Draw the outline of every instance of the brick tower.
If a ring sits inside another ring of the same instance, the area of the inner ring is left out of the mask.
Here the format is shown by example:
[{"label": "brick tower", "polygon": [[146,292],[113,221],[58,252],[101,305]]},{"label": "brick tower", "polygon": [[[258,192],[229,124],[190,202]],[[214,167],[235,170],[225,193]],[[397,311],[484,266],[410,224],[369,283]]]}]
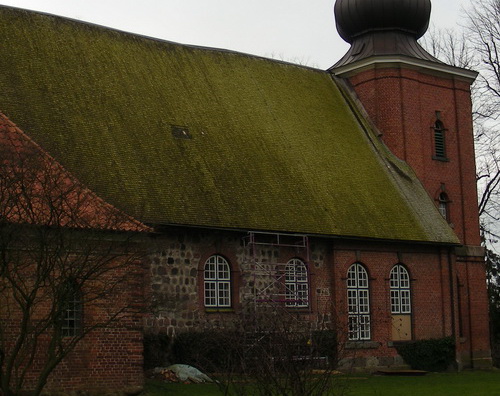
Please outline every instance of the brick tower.
[{"label": "brick tower", "polygon": [[385,0],[371,1],[337,0],[335,6],[337,29],[343,39],[351,44],[349,51],[329,71],[348,82],[381,134],[381,139],[397,157],[407,162],[414,170],[439,210],[460,239],[462,246],[456,248],[452,260],[454,279],[450,279],[456,317],[453,332],[457,342],[457,358],[462,365],[478,367],[491,364],[488,326],[489,320],[485,281],[484,261],[479,229],[470,87],[477,76],[477,72],[446,65],[428,53],[416,42],[428,29],[431,10],[430,0]]}]

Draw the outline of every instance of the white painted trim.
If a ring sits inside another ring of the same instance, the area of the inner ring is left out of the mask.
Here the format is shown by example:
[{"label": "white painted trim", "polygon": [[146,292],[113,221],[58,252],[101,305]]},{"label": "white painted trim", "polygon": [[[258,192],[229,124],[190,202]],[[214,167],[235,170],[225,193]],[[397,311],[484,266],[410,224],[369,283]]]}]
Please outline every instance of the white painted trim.
[{"label": "white painted trim", "polygon": [[335,75],[341,77],[354,71],[371,67],[372,66],[388,64],[397,64],[406,65],[415,68],[422,68],[430,71],[444,73],[468,80],[472,83],[476,78],[479,73],[475,71],[470,70],[448,65],[443,63],[438,63],[405,56],[395,55],[391,56],[383,56],[371,57],[336,68],[333,67],[328,70]]}]

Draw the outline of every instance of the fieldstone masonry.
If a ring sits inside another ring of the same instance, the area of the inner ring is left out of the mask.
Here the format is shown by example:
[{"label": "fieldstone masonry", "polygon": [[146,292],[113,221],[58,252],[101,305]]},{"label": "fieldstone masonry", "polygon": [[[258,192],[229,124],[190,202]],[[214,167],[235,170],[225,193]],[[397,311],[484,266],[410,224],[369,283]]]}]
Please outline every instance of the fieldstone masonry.
[{"label": "fieldstone masonry", "polygon": [[[329,318],[331,313],[331,293],[329,275],[324,261],[327,247],[326,242],[320,241],[309,247],[298,248],[248,244],[247,233],[229,232],[211,232],[187,230],[181,233],[167,233],[157,238],[148,259],[149,263],[149,280],[146,284],[148,289],[149,312],[145,320],[146,332],[163,332],[171,336],[184,331],[199,328],[212,321],[231,320],[234,314],[250,304],[261,303],[265,300],[275,298],[280,292],[280,285],[279,274],[283,275],[285,265],[291,258],[299,258],[309,266],[310,274],[310,297],[311,309]],[[205,309],[203,298],[203,269],[206,260],[213,254],[223,255],[231,265],[232,291],[232,308],[223,310]]]}]

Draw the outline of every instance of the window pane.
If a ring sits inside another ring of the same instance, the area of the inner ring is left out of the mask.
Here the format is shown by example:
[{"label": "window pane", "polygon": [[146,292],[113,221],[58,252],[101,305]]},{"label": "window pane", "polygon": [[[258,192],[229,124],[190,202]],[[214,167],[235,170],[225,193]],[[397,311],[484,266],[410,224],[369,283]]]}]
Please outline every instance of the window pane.
[{"label": "window pane", "polygon": [[359,313],[361,313],[365,314],[369,313],[369,301],[368,290],[359,290],[358,293],[358,301]]},{"label": "window pane", "polygon": [[208,259],[205,265],[205,279],[216,279],[216,268],[215,259],[216,258],[212,257]]},{"label": "window pane", "polygon": [[443,218],[447,219],[447,206],[446,202],[439,202],[439,211]]},{"label": "window pane", "polygon": [[224,307],[230,306],[230,283],[228,282],[219,282],[218,287],[219,285],[218,298],[219,296],[218,305],[221,306],[226,306]]},{"label": "window pane", "polygon": [[410,291],[408,290],[401,290],[401,313],[411,313],[410,295]]},{"label": "window pane", "polygon": [[208,306],[216,306],[216,282],[207,282],[206,280],[205,285],[205,305]]},{"label": "window pane", "polygon": [[358,318],[359,317],[350,315],[349,318],[349,326],[348,330],[349,336],[349,340],[355,340],[359,339],[358,336]]},{"label": "window pane", "polygon": [[368,315],[363,315],[359,316],[359,325],[358,323],[359,329],[359,339],[362,340],[368,340],[371,338],[370,323],[370,316]]},{"label": "window pane", "polygon": [[358,264],[356,268],[357,270],[358,282],[357,287],[360,288],[368,288],[368,275],[366,271],[362,266]]},{"label": "window pane", "polygon": [[218,268],[218,272],[217,276],[219,280],[229,280],[230,278],[230,272],[229,267],[227,263],[223,264],[219,264]]},{"label": "window pane", "polygon": [[296,284],[292,283],[287,283],[286,286],[285,297],[287,306],[294,306],[296,301]]},{"label": "window pane", "polygon": [[398,266],[396,266],[391,270],[390,277],[390,287],[393,288],[398,288],[399,286],[399,275]]},{"label": "window pane", "polygon": [[348,290],[348,305],[349,313],[352,314],[358,313],[358,307],[357,290],[353,289],[354,290]]},{"label": "window pane", "polygon": [[297,287],[298,302],[297,305],[301,307],[307,307],[308,305],[308,286],[307,282],[302,284],[298,284]]},{"label": "window pane", "polygon": [[391,298],[391,313],[395,314],[396,313],[400,313],[400,305],[399,290],[391,290],[390,294]]},{"label": "window pane", "polygon": [[408,273],[404,267],[400,267],[402,268],[402,270],[400,274],[400,287],[409,289],[410,285],[410,281]]}]

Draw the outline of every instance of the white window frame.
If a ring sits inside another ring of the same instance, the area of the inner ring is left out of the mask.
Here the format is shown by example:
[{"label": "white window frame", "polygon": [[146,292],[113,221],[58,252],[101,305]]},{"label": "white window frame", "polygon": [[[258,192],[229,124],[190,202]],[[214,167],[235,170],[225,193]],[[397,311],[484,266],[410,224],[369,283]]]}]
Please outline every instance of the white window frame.
[{"label": "white window frame", "polygon": [[347,275],[347,290],[348,312],[349,317],[348,324],[348,328],[349,340],[354,341],[363,341],[371,339],[371,327],[370,304],[369,281],[368,272],[362,264],[355,263],[349,267]]},{"label": "white window frame", "polygon": [[83,296],[80,288],[75,282],[68,282],[67,288],[68,286],[67,298],[63,305],[61,329],[63,337],[75,337],[81,333],[83,326]]},{"label": "white window frame", "polygon": [[438,207],[439,211],[443,217],[444,219],[448,220],[448,206],[449,200],[447,194],[443,192],[442,191],[439,195],[438,200]]},{"label": "white window frame", "polygon": [[222,255],[211,255],[206,261],[204,267],[204,305],[208,308],[229,308],[232,306],[231,295],[231,269],[227,260]]},{"label": "white window frame", "polygon": [[397,264],[391,269],[390,276],[390,289],[391,311],[392,314],[412,314],[411,303],[411,282],[408,270],[402,264]]},{"label": "white window frame", "polygon": [[309,279],[308,268],[305,262],[298,258],[293,258],[287,262],[285,269],[285,303],[286,307],[307,308],[309,307]]}]

